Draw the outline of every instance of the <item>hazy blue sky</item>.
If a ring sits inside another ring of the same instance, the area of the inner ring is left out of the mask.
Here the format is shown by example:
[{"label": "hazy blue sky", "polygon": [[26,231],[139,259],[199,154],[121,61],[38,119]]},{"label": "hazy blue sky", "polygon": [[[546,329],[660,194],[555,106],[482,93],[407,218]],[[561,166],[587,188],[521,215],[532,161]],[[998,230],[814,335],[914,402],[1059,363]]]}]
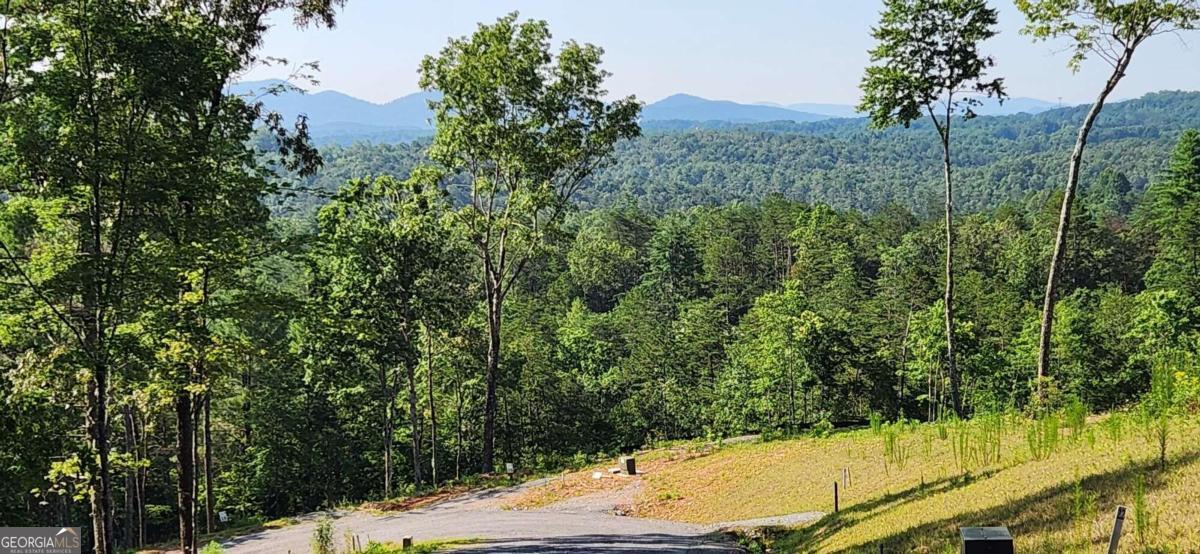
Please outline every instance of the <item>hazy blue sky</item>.
[{"label": "hazy blue sky", "polygon": [[[277,18],[263,52],[295,61],[320,61],[320,89],[334,89],[380,103],[417,90],[416,69],[422,56],[440,50],[448,37],[469,34],[477,24],[516,9],[524,17],[548,20],[556,43],[570,38],[599,45],[606,49],[605,66],[613,75],[608,84],[613,95],[633,94],[649,102],[677,92],[738,101],[856,103],[857,88],[872,40],[869,33],[882,2],[869,0],[350,0],[334,30],[294,30],[286,17]],[[1088,102],[1106,75],[1107,67],[1097,60],[1075,75],[1066,70],[1063,44],[1035,43],[1018,33],[1023,20],[1009,0],[993,0],[1000,10],[1000,34],[984,47],[997,60],[996,75],[1006,77],[1011,95],[1074,103]],[[1129,74],[1115,94],[1122,99],[1161,89],[1200,89],[1200,34],[1158,37],[1138,51]],[[286,72],[278,68],[253,70],[245,79],[276,77]]]}]

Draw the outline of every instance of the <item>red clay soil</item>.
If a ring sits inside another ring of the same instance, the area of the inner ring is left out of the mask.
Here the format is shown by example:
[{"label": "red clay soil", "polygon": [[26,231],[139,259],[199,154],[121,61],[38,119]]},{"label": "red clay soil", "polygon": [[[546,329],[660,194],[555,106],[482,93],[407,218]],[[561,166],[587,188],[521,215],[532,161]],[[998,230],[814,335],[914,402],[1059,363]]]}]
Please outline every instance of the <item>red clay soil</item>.
[{"label": "red clay soil", "polygon": [[466,486],[455,486],[426,495],[380,501],[366,502],[361,505],[363,509],[387,512],[403,512],[439,503],[464,494],[473,489]]}]

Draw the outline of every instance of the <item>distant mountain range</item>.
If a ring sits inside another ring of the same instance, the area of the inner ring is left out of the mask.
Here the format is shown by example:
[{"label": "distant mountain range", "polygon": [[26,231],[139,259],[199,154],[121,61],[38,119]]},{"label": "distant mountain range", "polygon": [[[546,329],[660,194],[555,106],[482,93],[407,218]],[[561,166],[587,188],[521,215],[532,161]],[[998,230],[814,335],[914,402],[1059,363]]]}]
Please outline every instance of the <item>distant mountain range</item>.
[{"label": "distant mountain range", "polygon": [[719,121],[735,123],[755,123],[771,121],[785,121],[808,122],[829,119],[834,116],[817,113],[812,113],[781,106],[760,104],[744,104],[723,100],[712,100],[685,94],[676,94],[653,103],[648,104],[643,108],[642,117],[643,121]]},{"label": "distant mountain range", "polygon": [[828,118],[850,118],[863,116],[853,106],[849,105],[822,103],[798,103],[786,105],[770,102],[760,102],[759,105],[778,107],[798,111],[822,115]]},{"label": "distant mountain range", "polygon": [[237,83],[230,88],[230,93],[252,98],[262,97],[267,108],[281,114],[285,121],[292,121],[300,115],[308,115],[311,134],[320,142],[351,143],[361,139],[376,142],[399,142],[412,140],[432,133],[431,114],[427,102],[438,97],[435,93],[416,92],[380,105],[336,91],[323,91],[310,93],[291,90],[275,95],[262,96],[264,92],[282,83],[276,80]]},{"label": "distant mountain range", "polygon": [[[981,99],[981,105],[973,109],[977,115],[986,116],[995,116],[1012,115],[1020,113],[1036,114],[1063,106],[1059,104],[1032,98],[1020,97],[1006,98],[1003,103],[993,99]],[[822,119],[862,117],[866,115],[858,112],[854,106],[837,104],[817,103],[798,103],[786,105],[770,102],[760,102],[755,105],[779,108],[823,116]]]},{"label": "distant mountain range", "polygon": [[[264,101],[269,109],[279,112],[288,122],[302,114],[307,115],[313,136],[320,142],[348,144],[360,140],[383,143],[406,142],[432,133],[432,115],[427,102],[438,97],[436,93],[416,92],[380,105],[336,91],[323,91],[312,93],[289,91],[282,94],[264,97]],[[813,122],[831,119],[862,117],[851,105],[813,103],[800,103],[785,105],[770,103],[745,104],[724,100],[714,100],[686,94],[676,94],[644,106],[641,119],[651,129],[676,129],[696,127],[717,127],[733,124],[776,122]],[[1002,104],[988,98],[976,111],[979,115],[1009,115],[1019,113],[1037,113],[1058,107],[1057,104],[1030,98],[1010,98]],[[235,84],[229,89],[235,94],[256,97],[281,81],[255,81]]]}]

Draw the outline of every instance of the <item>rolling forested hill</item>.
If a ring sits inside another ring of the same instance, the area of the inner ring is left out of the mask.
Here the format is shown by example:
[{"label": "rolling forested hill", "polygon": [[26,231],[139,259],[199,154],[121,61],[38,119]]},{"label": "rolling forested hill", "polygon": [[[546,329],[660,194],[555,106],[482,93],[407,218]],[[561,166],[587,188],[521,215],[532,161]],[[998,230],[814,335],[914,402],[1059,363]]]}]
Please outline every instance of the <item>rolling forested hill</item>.
[{"label": "rolling forested hill", "polygon": [[[839,119],[808,123],[776,122],[743,125],[712,123],[656,121],[645,124],[643,138],[621,144],[612,163],[595,176],[577,200],[584,207],[608,206],[623,198],[636,198],[649,208],[665,209],[756,200],[776,192],[801,200],[872,211],[895,201],[921,212],[936,199],[940,189],[940,150],[927,123],[881,131],[868,129],[864,119]],[[955,162],[959,177],[959,207],[966,210],[977,210],[1013,201],[1041,198],[1036,193],[1060,187],[1068,153],[1086,107],[1071,107],[1038,113],[975,118],[957,126]],[[1138,190],[1156,173],[1181,130],[1200,127],[1200,92],[1159,92],[1109,106],[1101,116],[1087,152],[1085,181],[1108,167],[1124,173]],[[375,174],[405,175],[420,160],[423,141],[404,144],[359,144],[324,148],[326,166],[302,184],[278,206],[285,211],[306,211],[349,178]]]}]

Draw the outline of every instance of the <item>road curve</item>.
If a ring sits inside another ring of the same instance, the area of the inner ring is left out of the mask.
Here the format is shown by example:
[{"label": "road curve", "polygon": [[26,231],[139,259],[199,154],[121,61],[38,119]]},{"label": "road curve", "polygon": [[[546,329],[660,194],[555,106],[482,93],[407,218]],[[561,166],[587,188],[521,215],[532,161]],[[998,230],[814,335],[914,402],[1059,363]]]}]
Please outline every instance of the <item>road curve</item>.
[{"label": "road curve", "polygon": [[[470,551],[505,553],[536,553],[592,552],[605,554],[659,552],[680,554],[689,553],[722,554],[742,551],[734,544],[707,527],[674,522],[619,516],[587,510],[576,511],[554,510],[501,510],[499,500],[514,490],[505,489],[476,492],[432,506],[406,512],[376,515],[361,511],[334,514],[333,540],[340,546],[346,532],[356,535],[364,545],[368,540],[398,542],[403,536],[410,535],[417,541],[440,539],[479,539],[478,543],[460,548]],[[229,554],[276,553],[302,554],[310,551],[309,542],[318,517],[308,516],[299,524],[279,529],[267,530],[226,540],[222,543]]]}]

